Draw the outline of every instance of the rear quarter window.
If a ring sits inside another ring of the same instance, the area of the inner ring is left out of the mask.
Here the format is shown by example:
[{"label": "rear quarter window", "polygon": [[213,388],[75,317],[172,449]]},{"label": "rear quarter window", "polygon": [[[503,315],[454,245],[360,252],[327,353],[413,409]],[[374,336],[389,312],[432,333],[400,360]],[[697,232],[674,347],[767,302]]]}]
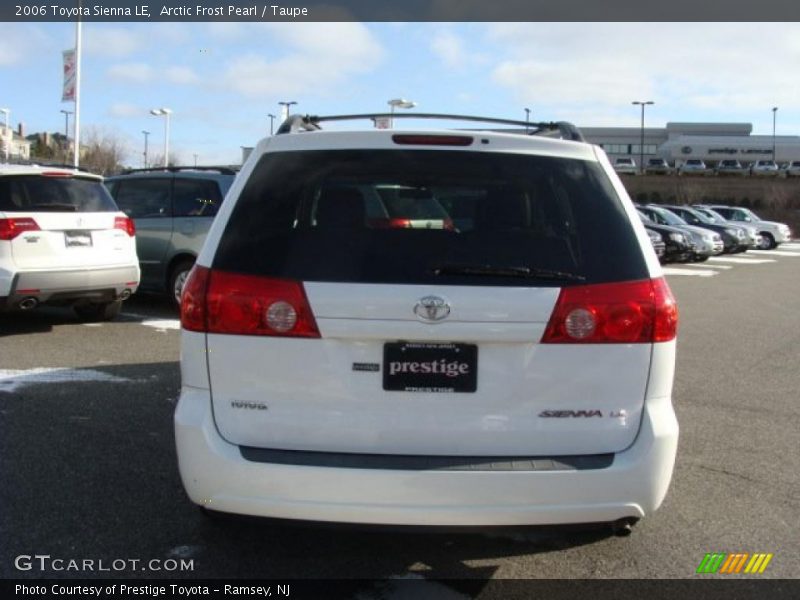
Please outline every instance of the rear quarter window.
[{"label": "rear quarter window", "polygon": [[[531,155],[460,151],[394,150],[369,151],[345,150],[266,153],[260,160],[238,198],[215,254],[213,267],[225,270],[308,281],[457,285],[564,285],[558,282],[490,276],[440,275],[442,265],[470,265],[548,269],[579,275],[589,283],[641,279],[649,276],[639,244],[623,207],[604,171],[594,162]],[[376,197],[383,204],[387,218],[374,218]]]}]

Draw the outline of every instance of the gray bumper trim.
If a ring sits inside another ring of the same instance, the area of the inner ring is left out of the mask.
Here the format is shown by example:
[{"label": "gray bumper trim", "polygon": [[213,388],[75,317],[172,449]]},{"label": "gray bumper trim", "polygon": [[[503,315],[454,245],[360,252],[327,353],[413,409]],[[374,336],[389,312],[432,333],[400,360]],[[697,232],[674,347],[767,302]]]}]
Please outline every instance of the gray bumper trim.
[{"label": "gray bumper trim", "polygon": [[469,471],[517,471],[524,472],[592,470],[610,467],[614,459],[614,453],[572,456],[530,457],[433,456],[366,454],[270,449],[240,446],[242,458],[254,462],[300,466],[362,469],[419,471],[428,470]]}]

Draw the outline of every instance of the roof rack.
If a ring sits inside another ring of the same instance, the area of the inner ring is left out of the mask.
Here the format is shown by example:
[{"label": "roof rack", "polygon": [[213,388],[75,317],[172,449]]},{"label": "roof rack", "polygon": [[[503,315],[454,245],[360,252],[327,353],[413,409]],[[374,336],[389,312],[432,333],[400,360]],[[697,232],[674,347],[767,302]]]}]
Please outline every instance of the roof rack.
[{"label": "roof rack", "polygon": [[316,131],[321,130],[319,123],[326,121],[336,121],[387,118],[392,119],[430,119],[466,121],[510,125],[524,128],[523,132],[500,130],[506,133],[521,133],[527,135],[537,135],[555,137],[575,141],[586,141],[578,128],[571,123],[565,121],[547,122],[533,122],[466,115],[403,112],[405,113],[375,113],[344,115],[318,116],[312,115],[291,115],[282,123],[276,133],[280,134],[293,133],[301,131]]},{"label": "roof rack", "polygon": [[166,171],[170,172],[191,171],[215,171],[221,174],[232,175],[236,175],[237,171],[235,168],[226,166],[170,166],[166,167],[160,167],[140,168],[124,169],[120,174],[128,174],[144,172],[162,172]]}]

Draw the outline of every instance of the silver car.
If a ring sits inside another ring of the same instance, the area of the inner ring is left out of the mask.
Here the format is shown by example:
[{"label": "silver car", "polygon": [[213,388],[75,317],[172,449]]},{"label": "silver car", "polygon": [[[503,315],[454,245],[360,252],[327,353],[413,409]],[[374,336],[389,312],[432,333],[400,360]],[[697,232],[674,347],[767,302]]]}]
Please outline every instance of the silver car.
[{"label": "silver car", "polygon": [[106,179],[106,184],[120,209],[135,222],[137,233],[137,249],[142,277],[141,288],[169,293],[175,304],[179,305],[181,291],[225,195],[233,182],[235,171],[225,168],[170,167],[169,169],[144,169],[128,171],[124,174]]},{"label": "silver car", "polygon": [[771,249],[775,248],[780,244],[791,240],[791,231],[788,225],[782,223],[763,220],[748,208],[742,207],[731,207],[719,205],[712,205],[711,208],[727,219],[739,223],[746,223],[753,224],[758,230],[761,237],[760,249]]}]

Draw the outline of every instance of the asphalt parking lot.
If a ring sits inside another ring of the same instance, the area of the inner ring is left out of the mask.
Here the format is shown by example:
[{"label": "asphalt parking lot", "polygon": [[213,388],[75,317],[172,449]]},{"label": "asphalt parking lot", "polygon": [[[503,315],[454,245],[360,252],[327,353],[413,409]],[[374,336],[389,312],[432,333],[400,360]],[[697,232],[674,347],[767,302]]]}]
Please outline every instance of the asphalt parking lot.
[{"label": "asphalt parking lot", "polygon": [[[618,538],[601,531],[546,529],[480,532],[424,532],[293,525],[254,520],[212,521],[200,514],[185,497],[177,474],[171,417],[179,391],[179,325],[175,313],[162,297],[139,294],[128,302],[118,322],[81,325],[69,311],[46,309],[23,314],[0,315],[0,538],[0,577],[81,577],[304,578],[694,578],[697,567],[707,552],[762,552],[775,554],[762,577],[795,577],[800,554],[797,524],[800,520],[800,372],[800,242],[773,251],[714,258],[697,265],[668,266],[665,270],[681,311],[674,399],[681,428],[680,450],[670,491],[660,511],[637,524],[631,537]],[[15,567],[16,556],[36,554],[65,559],[114,561],[184,559],[192,561],[193,570],[169,572],[129,566],[110,572],[73,572],[34,568],[22,572]]]}]

